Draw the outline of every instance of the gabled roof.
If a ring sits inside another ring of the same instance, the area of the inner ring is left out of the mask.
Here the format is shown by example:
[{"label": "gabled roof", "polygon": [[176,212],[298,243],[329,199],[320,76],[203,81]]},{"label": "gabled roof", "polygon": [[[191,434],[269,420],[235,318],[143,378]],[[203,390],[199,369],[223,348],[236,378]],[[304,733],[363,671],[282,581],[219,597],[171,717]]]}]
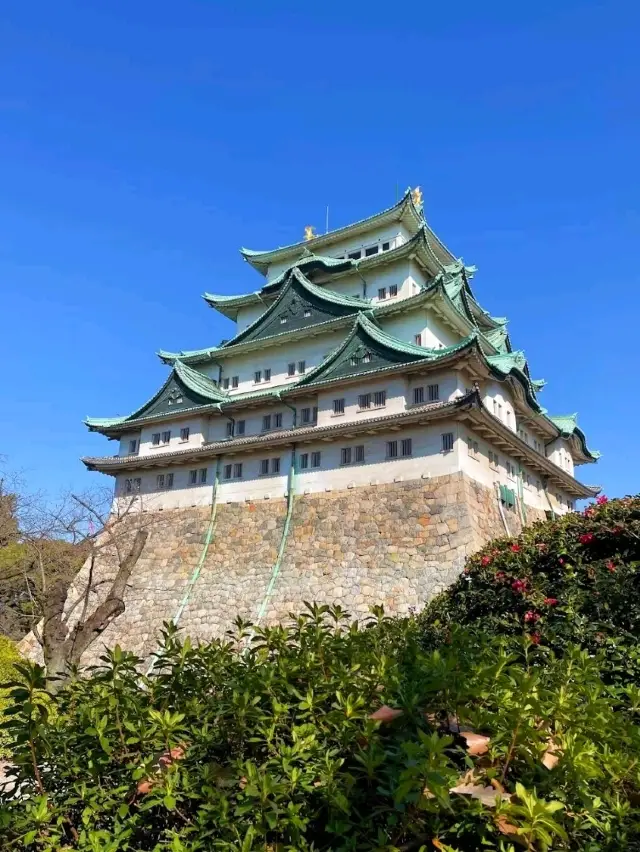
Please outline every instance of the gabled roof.
[{"label": "gabled roof", "polygon": [[90,431],[99,431],[107,434],[114,430],[120,432],[130,424],[136,424],[142,420],[175,413],[224,401],[229,397],[219,390],[216,384],[203,374],[176,360],[169,376],[160,389],[142,406],[129,415],[112,418],[88,418],[84,421]]},{"label": "gabled roof", "polygon": [[222,349],[253,340],[272,337],[282,333],[284,328],[283,319],[287,322],[285,332],[313,326],[329,320],[350,315],[370,308],[370,302],[364,299],[343,295],[324,287],[315,286],[298,267],[294,266],[288,271],[286,280],[277,299],[252,323],[225,344]]},{"label": "gabled roof", "polygon": [[529,376],[527,362],[524,353],[519,350],[506,353],[486,356],[486,360],[499,379],[504,379],[510,376],[516,379],[520,384],[530,407],[537,413],[541,413],[542,409],[536,398],[536,390]]},{"label": "gabled roof", "polygon": [[[314,251],[331,245],[350,236],[355,236],[387,223],[402,221],[410,232],[414,233],[425,224],[421,208],[415,207],[410,188],[408,189],[399,201],[391,207],[351,224],[316,237],[308,241],[303,241],[287,246],[268,251],[258,251],[242,248],[241,253],[245,259],[264,275],[271,264],[285,261],[306,248]],[[429,230],[433,244],[434,250],[444,263],[453,261],[454,257],[437,237]]]},{"label": "gabled roof", "polygon": [[177,353],[174,353],[163,350],[159,350],[156,354],[164,363],[172,364],[178,361],[183,361],[182,366],[186,366],[185,359],[194,359],[207,360],[213,356],[220,348],[213,346],[202,349],[194,350],[183,350]]},{"label": "gabled roof", "polygon": [[548,419],[557,427],[563,437],[576,440],[579,449],[582,453],[587,461],[595,461],[601,457],[601,452],[589,449],[586,442],[586,437],[584,433],[577,424],[577,413],[566,415],[548,416]]}]

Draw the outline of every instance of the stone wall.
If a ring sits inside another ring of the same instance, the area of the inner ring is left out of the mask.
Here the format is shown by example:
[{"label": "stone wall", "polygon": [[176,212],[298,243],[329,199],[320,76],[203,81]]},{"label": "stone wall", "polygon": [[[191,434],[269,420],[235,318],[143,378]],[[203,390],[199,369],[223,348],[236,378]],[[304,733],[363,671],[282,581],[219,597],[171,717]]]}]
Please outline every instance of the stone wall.
[{"label": "stone wall", "polygon": [[[284,620],[290,612],[302,609],[304,600],[339,604],[354,615],[363,615],[372,605],[382,603],[389,614],[402,614],[422,607],[428,600],[456,579],[466,559],[490,538],[506,535],[495,493],[461,473],[427,480],[421,479],[296,497],[279,574],[267,603],[264,624]],[[179,622],[185,634],[204,640],[223,635],[237,615],[254,622],[265,597],[280,546],[287,510],[286,500],[266,500],[253,503],[231,503],[218,505],[213,537],[199,575]],[[153,650],[161,624],[175,615],[190,578],[202,554],[210,517],[210,508],[188,508],[141,516],[148,526],[149,538],[132,576],[124,614],[114,621],[87,655],[87,662],[94,662],[103,645],[119,644],[147,657]],[[522,528],[517,512],[504,510],[510,533],[515,534]],[[98,575],[102,580],[112,575],[113,567],[103,563]],[[80,589],[86,582],[86,567],[75,584]],[[528,521],[536,519],[528,508]]]}]

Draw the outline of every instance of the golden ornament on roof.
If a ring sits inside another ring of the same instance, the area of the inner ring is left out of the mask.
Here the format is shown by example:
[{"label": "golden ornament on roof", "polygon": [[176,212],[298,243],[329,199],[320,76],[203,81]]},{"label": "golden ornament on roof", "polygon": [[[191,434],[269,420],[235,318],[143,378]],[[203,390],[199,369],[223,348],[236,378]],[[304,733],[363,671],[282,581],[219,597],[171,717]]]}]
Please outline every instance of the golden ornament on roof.
[{"label": "golden ornament on roof", "polygon": [[412,198],[413,202],[416,207],[421,207],[423,203],[423,194],[419,185],[412,190]]},{"label": "golden ornament on roof", "polygon": [[309,241],[313,239],[317,236],[315,232],[315,227],[310,225],[304,227],[304,240]]}]

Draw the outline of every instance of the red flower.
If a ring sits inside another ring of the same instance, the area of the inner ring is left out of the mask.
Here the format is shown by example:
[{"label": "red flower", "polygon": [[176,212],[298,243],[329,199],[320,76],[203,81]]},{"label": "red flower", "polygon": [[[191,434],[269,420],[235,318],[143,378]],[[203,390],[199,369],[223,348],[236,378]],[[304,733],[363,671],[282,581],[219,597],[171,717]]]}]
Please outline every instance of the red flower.
[{"label": "red flower", "polygon": [[540,616],[539,614],[533,611],[529,610],[525,614],[524,618],[525,622],[530,622],[534,623],[539,620]]},{"label": "red flower", "polygon": [[512,544],[510,548],[512,552],[516,553],[520,551],[521,549],[519,545],[517,544]]},{"label": "red flower", "polygon": [[486,566],[490,564],[492,562],[492,558],[490,556],[486,555],[481,558],[481,564],[482,566]]},{"label": "red flower", "polygon": [[516,579],[511,584],[514,591],[518,593],[522,593],[526,590],[527,586],[527,580]]},{"label": "red flower", "polygon": [[495,579],[498,581],[503,581],[506,577],[506,576],[505,572],[499,571],[495,573]]},{"label": "red flower", "polygon": [[558,604],[558,599],[551,597],[545,597],[544,601],[545,605],[550,606],[554,606]]},{"label": "red flower", "polygon": [[541,634],[537,632],[536,633],[530,634],[530,639],[532,643],[537,645],[540,643],[541,639]]},{"label": "red flower", "polygon": [[584,516],[586,517],[590,517],[594,514],[594,510],[593,506],[588,506],[584,511]]},{"label": "red flower", "polygon": [[564,565],[565,561],[564,558],[560,557],[559,559],[559,563],[560,565]]},{"label": "red flower", "polygon": [[616,571],[616,567],[614,563],[610,560],[606,562],[605,566],[609,572],[613,573]]},{"label": "red flower", "polygon": [[603,505],[609,502],[609,498],[605,495],[602,495],[597,497],[596,502],[599,505]]},{"label": "red flower", "polygon": [[594,537],[593,533],[586,533],[581,535],[580,534],[579,540],[581,544],[587,544],[591,543],[594,539]]}]

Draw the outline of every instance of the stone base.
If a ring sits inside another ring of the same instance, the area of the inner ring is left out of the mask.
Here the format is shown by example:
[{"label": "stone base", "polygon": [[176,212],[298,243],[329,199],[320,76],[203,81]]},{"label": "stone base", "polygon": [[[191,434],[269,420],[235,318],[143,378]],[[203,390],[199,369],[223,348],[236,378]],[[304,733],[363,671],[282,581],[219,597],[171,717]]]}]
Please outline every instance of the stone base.
[{"label": "stone base", "polygon": [[[506,535],[495,493],[459,472],[430,480],[416,480],[296,497],[280,571],[268,602],[263,624],[286,620],[289,613],[302,610],[304,601],[338,604],[355,616],[363,616],[373,604],[383,604],[388,614],[403,614],[419,608],[458,577],[468,556],[490,539]],[[280,547],[286,514],[286,500],[219,504],[212,542],[179,623],[185,634],[202,641],[223,635],[238,615],[254,622],[264,600]],[[104,647],[118,644],[146,657],[154,650],[162,623],[174,618],[202,552],[210,515],[209,507],[166,511],[149,520],[149,539],[133,573],[125,601],[126,609],[86,654],[86,663],[94,663]],[[504,509],[510,535],[522,529],[518,513]],[[541,517],[542,513],[526,509],[529,523]],[[102,565],[102,578],[110,575],[113,569]],[[34,647],[25,639],[22,647],[27,652]],[[75,585],[82,588],[84,568]]]}]

